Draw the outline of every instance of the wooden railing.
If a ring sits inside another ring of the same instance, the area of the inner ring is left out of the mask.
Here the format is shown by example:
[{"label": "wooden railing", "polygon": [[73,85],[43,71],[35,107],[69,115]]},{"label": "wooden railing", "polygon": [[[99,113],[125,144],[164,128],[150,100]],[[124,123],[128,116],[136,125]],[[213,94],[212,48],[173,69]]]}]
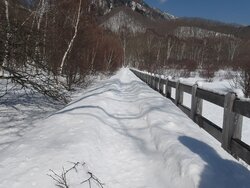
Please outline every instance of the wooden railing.
[{"label": "wooden railing", "polygon": [[[235,93],[229,93],[224,95],[209,91],[199,88],[197,84],[192,86],[183,84],[178,81],[174,81],[162,78],[153,74],[147,73],[142,72],[137,70],[131,69],[133,73],[152,88],[171,100],[186,114],[196,123],[210,134],[220,142],[225,150],[236,158],[240,158],[246,162],[246,163],[250,164],[250,146],[241,140],[242,132],[242,128],[243,116],[250,118],[250,102],[238,99]],[[222,129],[217,125],[202,116],[203,100],[205,100],[224,108],[223,127]],[[192,98],[191,103],[191,109],[183,105],[183,92],[191,94]],[[171,98],[171,87],[176,89],[175,95],[175,99]]]}]

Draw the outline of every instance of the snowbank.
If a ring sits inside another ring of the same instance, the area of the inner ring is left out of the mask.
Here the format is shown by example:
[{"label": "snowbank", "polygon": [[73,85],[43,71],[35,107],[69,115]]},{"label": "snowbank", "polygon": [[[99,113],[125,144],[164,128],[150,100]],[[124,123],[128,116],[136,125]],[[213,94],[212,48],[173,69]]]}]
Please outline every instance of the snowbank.
[{"label": "snowbank", "polygon": [[[94,85],[90,88],[79,98],[60,111],[39,123],[19,140],[0,152],[0,188],[55,187],[54,182],[48,175],[51,169],[60,174],[63,167],[67,168],[71,164],[67,162],[86,162],[87,168],[104,183],[104,187],[111,188],[163,188],[167,187],[180,188],[242,187],[250,187],[250,175],[249,171],[223,150],[218,142],[195,124],[170,101],[151,89],[137,78],[127,69],[122,69],[112,78]],[[75,176],[68,180],[71,187],[89,187],[78,183],[83,180],[83,176]]]}]

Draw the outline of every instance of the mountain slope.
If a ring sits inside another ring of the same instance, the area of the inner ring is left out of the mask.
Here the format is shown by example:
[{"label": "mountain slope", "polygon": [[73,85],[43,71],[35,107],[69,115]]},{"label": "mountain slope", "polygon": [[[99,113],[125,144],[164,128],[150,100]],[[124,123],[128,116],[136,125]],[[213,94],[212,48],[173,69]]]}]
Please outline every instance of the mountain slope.
[{"label": "mountain slope", "polygon": [[142,0],[94,0],[93,3],[98,7],[101,9],[103,9],[103,11],[99,11],[104,15],[111,11],[113,8],[120,7],[128,7],[134,11],[139,13],[152,19],[156,19],[154,20],[160,19],[164,19],[168,20],[171,19],[175,19],[175,16],[172,15],[168,13],[160,11],[159,9],[155,9],[151,7]]},{"label": "mountain slope", "polygon": [[[204,32],[199,36],[208,36],[212,35],[233,37],[234,36],[240,38],[250,38],[250,32],[246,27],[238,25],[232,24],[228,24],[216,21],[198,18],[178,18],[166,12],[151,7],[142,0],[95,0],[95,4],[99,7],[99,19],[101,24],[112,31],[117,32],[121,28],[127,26],[128,29],[134,33],[137,31],[139,32],[144,32],[148,29],[153,30],[159,35],[171,34],[176,35],[177,30],[182,30],[181,26],[189,29],[187,30],[192,30],[192,32],[198,33]],[[185,37],[193,37],[193,34],[187,35],[188,32],[186,32]],[[130,13],[132,12],[137,14]],[[177,34],[180,36],[180,33]],[[116,12],[120,11],[120,13]]]},{"label": "mountain slope", "polygon": [[143,33],[147,30],[146,29],[155,25],[156,26],[155,22],[152,20],[137,12],[135,12],[128,7],[116,7],[108,14],[100,18],[99,23],[100,21],[100,25],[107,29],[109,29],[114,32],[117,33],[122,31],[126,29],[133,33]]}]

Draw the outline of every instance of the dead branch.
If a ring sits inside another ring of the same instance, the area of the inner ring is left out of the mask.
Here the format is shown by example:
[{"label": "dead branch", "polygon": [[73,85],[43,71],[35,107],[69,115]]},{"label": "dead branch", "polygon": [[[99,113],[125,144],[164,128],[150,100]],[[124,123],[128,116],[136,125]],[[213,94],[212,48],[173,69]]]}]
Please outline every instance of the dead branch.
[{"label": "dead branch", "polygon": [[[73,166],[72,167],[66,170],[65,170],[63,166],[62,171],[62,172],[60,175],[58,174],[54,171],[50,169],[49,171],[53,174],[46,174],[50,177],[55,181],[55,185],[60,188],[69,188],[68,179],[67,181],[67,176],[71,171],[75,171],[73,172],[78,173],[78,168],[84,168],[86,163],[74,162],[68,162],[73,164]],[[91,182],[95,183],[98,186],[102,188],[103,188],[104,185],[92,172],[88,171],[87,174],[90,177],[80,182],[80,184],[83,184],[88,183],[89,187],[90,188],[92,188],[92,186]]]}]

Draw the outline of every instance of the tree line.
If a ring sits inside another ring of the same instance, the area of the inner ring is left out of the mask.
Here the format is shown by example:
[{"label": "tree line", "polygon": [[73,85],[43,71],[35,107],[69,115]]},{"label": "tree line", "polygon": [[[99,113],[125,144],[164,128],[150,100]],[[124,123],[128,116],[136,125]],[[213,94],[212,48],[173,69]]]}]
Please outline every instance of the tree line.
[{"label": "tree line", "polygon": [[173,34],[159,35],[153,30],[149,29],[144,33],[136,35],[128,32],[125,34],[123,33],[129,30],[123,29],[121,36],[124,47],[126,63],[139,69],[147,70],[153,72],[164,73],[164,70],[173,69],[182,71],[184,77],[188,77],[192,71],[199,71],[201,76],[209,80],[214,77],[215,72],[221,69],[230,69],[239,73],[236,75],[231,75],[233,78],[236,85],[241,88],[246,96],[250,96],[250,40],[242,39],[229,35],[219,35],[217,34],[201,38],[191,37],[178,37]]},{"label": "tree line", "polygon": [[[0,79],[10,80],[23,86],[24,87],[31,88],[53,98],[66,101],[62,91],[65,89],[71,90],[75,84],[83,83],[87,75],[99,72],[111,73],[123,65],[129,65],[137,68],[155,72],[170,69],[183,70],[183,76],[189,76],[191,71],[198,70],[201,72],[202,76],[209,79],[214,76],[214,72],[219,69],[230,68],[240,72],[235,81],[242,89],[247,97],[250,93],[250,57],[249,53],[250,47],[250,40],[246,38],[242,38],[231,35],[211,35],[200,38],[192,37],[180,37],[174,34],[170,27],[176,28],[175,24],[180,25],[179,21],[171,21],[171,24],[161,24],[156,28],[147,28],[145,33],[131,33],[128,28],[124,27],[116,34],[99,26],[98,23],[100,8],[94,1],[88,0],[34,0],[32,6],[24,6],[20,0],[0,0]],[[167,33],[165,28],[169,28]]]}]

